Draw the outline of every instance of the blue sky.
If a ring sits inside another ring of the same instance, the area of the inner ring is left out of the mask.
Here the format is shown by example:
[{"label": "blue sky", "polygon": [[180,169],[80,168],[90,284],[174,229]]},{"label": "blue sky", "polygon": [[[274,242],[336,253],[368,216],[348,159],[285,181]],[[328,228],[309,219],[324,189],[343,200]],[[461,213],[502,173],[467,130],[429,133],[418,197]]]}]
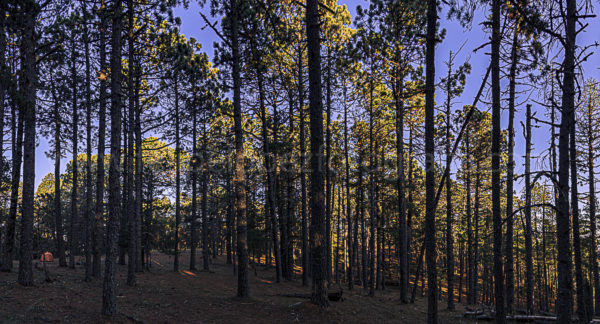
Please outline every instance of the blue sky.
[{"label": "blue sky", "polygon": [[[472,51],[488,40],[488,36],[482,31],[480,23],[487,13],[487,8],[479,8],[476,12],[475,21],[472,28],[466,30],[455,21],[446,20],[445,10],[440,14],[441,20],[441,28],[447,29],[447,35],[444,41],[438,45],[436,56],[436,68],[438,81],[445,70],[444,62],[447,58],[450,51],[456,52],[464,43],[464,47],[457,59],[457,64],[462,64],[468,57],[472,67],[472,72],[467,78],[467,82],[465,90],[461,97],[455,100],[455,109],[471,103],[479,87],[489,62],[489,56],[485,54],[489,51],[489,47],[474,53]],[[181,32],[188,37],[193,37],[202,44],[203,49],[209,56],[213,57],[213,43],[218,40],[216,35],[209,27],[205,28],[205,23],[199,14],[200,10],[209,17],[208,9],[200,7],[197,3],[192,1],[188,9],[180,7],[175,9],[175,15],[181,18]],[[47,139],[39,138],[39,145],[36,152],[36,185],[40,183],[42,178],[48,173],[53,172],[53,160],[46,157],[45,153],[48,149]],[[522,157],[524,150],[524,143],[521,128],[519,122],[524,119],[524,104],[516,114],[516,135],[515,156],[517,165],[517,173],[523,170]],[[549,141],[549,128],[540,125],[540,128],[534,129],[533,139],[534,147],[534,156],[547,149]],[[596,31],[600,30],[600,23],[599,18],[588,19],[589,25],[586,32],[581,33],[578,37],[578,45],[594,43],[597,38]],[[598,77],[598,54],[594,53],[583,65],[586,77]],[[360,5],[364,7],[368,6],[368,0],[338,0],[338,4],[346,4],[353,18],[356,12],[356,6]],[[441,90],[436,92],[436,102],[443,102],[445,96]],[[506,110],[502,114],[502,125],[505,129],[508,116]],[[543,116],[543,109],[532,102],[534,111],[539,110],[538,117]],[[64,171],[67,159],[63,159],[62,171]],[[516,183],[516,189],[522,188],[522,184]],[[538,168],[533,161],[532,169]],[[217,21],[221,18],[213,18],[213,21]],[[480,104],[479,108],[486,108]],[[505,79],[502,86],[506,85]]]}]

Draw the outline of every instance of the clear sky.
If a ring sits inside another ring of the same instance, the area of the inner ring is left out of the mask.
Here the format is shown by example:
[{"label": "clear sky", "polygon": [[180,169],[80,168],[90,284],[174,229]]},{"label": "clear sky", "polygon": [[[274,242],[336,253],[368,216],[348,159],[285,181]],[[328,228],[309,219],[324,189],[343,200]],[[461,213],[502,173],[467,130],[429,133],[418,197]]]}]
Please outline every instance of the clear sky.
[{"label": "clear sky", "polygon": [[[488,41],[489,36],[483,32],[480,24],[487,13],[487,8],[483,7],[477,10],[474,23],[471,29],[466,30],[456,22],[446,19],[446,10],[440,14],[441,20],[440,25],[447,30],[446,39],[437,47],[436,58],[437,79],[439,80],[445,70],[444,62],[447,58],[450,51],[456,52],[464,43],[463,49],[456,62],[461,65],[468,58],[472,66],[472,72],[467,78],[467,82],[464,93],[455,102],[455,110],[466,104],[471,103],[480,85],[489,62],[489,46],[473,54],[473,50]],[[196,2],[192,1],[188,9],[180,7],[175,9],[175,15],[181,18],[181,32],[188,37],[193,37],[201,43],[204,51],[213,58],[213,43],[218,40],[216,34],[209,28],[204,28],[205,24],[198,12],[202,11],[206,16],[210,16],[207,8],[201,8]],[[46,157],[45,153],[48,149],[48,141],[43,138],[38,138],[39,144],[36,153],[36,185],[40,183],[42,178],[48,173],[53,172],[53,160]],[[516,172],[520,173],[523,169],[522,163],[524,151],[524,143],[520,121],[524,119],[524,104],[516,114],[515,129],[516,140],[515,148]],[[542,151],[547,149],[550,138],[548,128],[540,124],[540,128],[534,129],[533,134],[534,157]],[[600,23],[599,18],[587,19],[589,26],[586,31],[578,35],[578,44],[581,45],[594,43],[598,38],[597,33],[600,29]],[[592,77],[598,78],[598,54],[594,53],[583,65],[585,73],[585,78]],[[338,4],[346,4],[353,18],[356,12],[356,8],[359,4],[364,7],[368,6],[368,0],[338,0]],[[543,117],[544,109],[532,102],[534,111],[539,110],[538,117]],[[436,102],[443,102],[444,95],[442,91],[436,91]],[[503,110],[502,117],[502,127],[506,127],[508,114]],[[523,185],[519,181],[515,185],[516,189],[520,189]],[[532,160],[532,169],[538,169],[536,162]],[[62,171],[64,171],[67,159],[63,159]],[[506,86],[507,82],[503,79],[502,86]],[[483,109],[487,109],[487,106],[479,105]],[[220,18],[212,18],[217,22]],[[523,97],[519,102],[527,100]]]}]

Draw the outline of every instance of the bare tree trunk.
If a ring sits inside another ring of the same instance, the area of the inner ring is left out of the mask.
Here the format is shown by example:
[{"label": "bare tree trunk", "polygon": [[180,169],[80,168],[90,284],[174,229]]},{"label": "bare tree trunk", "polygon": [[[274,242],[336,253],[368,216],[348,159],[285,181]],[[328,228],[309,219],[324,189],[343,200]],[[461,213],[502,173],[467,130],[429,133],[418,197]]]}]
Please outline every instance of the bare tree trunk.
[{"label": "bare tree trunk", "polygon": [[98,146],[96,176],[96,203],[94,224],[93,249],[93,273],[94,277],[101,277],[101,245],[103,240],[101,231],[102,227],[101,223],[104,215],[104,183],[105,169],[104,165],[106,126],[106,103],[107,93],[106,76],[107,72],[106,57],[106,29],[107,25],[106,18],[106,8],[99,9],[100,23],[99,38],[100,74],[99,100],[98,125]]},{"label": "bare tree trunk", "polygon": [[577,314],[580,322],[588,322],[591,320],[586,311],[586,307],[584,282],[582,266],[580,227],[579,216],[577,163],[576,134],[576,125],[573,112],[571,110],[571,116],[569,117],[571,125],[570,132],[570,145],[569,149],[571,178],[571,209],[572,215],[573,237],[574,256],[577,299]]},{"label": "bare tree trunk", "polygon": [[[195,106],[191,108],[192,110],[192,155],[191,168],[192,166],[191,179],[192,194],[191,201],[190,240],[190,260],[189,267],[191,271],[196,270],[196,256],[197,234],[196,224],[197,222],[197,184],[198,164],[200,160],[198,155],[197,144],[197,111],[198,107]],[[227,241],[228,253],[228,261],[230,261],[230,248],[229,241]],[[230,223],[228,216],[227,223],[227,227],[229,231]],[[193,95],[195,101],[197,95],[195,89]],[[230,240],[228,236],[226,240]],[[197,85],[193,84],[194,88]]]},{"label": "bare tree trunk", "polygon": [[350,172],[348,138],[348,106],[346,82],[344,78],[342,92],[343,90],[344,112],[344,148],[345,170],[346,207],[346,211],[347,227],[348,231],[347,236],[347,242],[349,249],[348,276],[348,287],[350,291],[354,288],[354,260],[355,256],[353,247],[352,246],[353,239],[352,232],[352,214],[350,192]]},{"label": "bare tree trunk", "polygon": [[330,47],[327,47],[327,59],[326,66],[327,70],[326,75],[326,133],[325,144],[326,148],[325,165],[325,180],[326,186],[325,190],[326,200],[325,204],[326,226],[326,244],[327,254],[326,258],[327,268],[327,281],[331,282],[331,276],[332,262],[331,258],[332,250],[332,244],[331,240],[332,236],[331,230],[332,198],[332,191],[331,160],[331,107],[332,103],[331,96],[331,58]]},{"label": "bare tree trunk", "polygon": [[33,274],[32,270],[33,248],[34,195],[35,185],[35,159],[36,125],[36,85],[37,81],[36,64],[36,47],[35,24],[36,18],[39,11],[38,5],[33,0],[27,0],[21,5],[24,13],[21,46],[22,77],[20,88],[22,97],[21,110],[23,114],[24,126],[23,170],[22,207],[20,241],[18,283],[24,286],[33,286]]},{"label": "bare tree trunk", "polygon": [[[91,111],[92,107],[91,96],[91,71],[90,60],[89,37],[87,26],[87,24],[84,24],[85,28],[83,35],[83,40],[85,48],[85,65],[86,75],[85,80],[86,102],[86,190],[85,213],[84,223],[85,225],[85,281],[91,281],[92,271],[92,233],[93,215],[91,210],[92,202],[92,181],[91,160],[92,154],[91,133],[92,129],[91,122]],[[85,4],[82,4],[84,9],[84,19],[87,20],[88,18],[87,8]]]},{"label": "bare tree trunk", "polygon": [[70,225],[69,256],[69,267],[75,269],[75,257],[78,253],[79,231],[78,198],[78,163],[77,159],[78,155],[78,106],[77,99],[78,95],[77,91],[78,87],[77,82],[75,36],[73,31],[71,37],[71,54],[72,102],[72,133],[72,179],[71,202],[71,220]]},{"label": "bare tree trunk", "polygon": [[[454,310],[454,264],[453,247],[452,216],[452,199],[451,182],[449,178],[445,183],[446,185],[446,250],[447,266],[447,291],[448,296],[447,300],[448,304],[448,310]],[[450,52],[448,64],[448,71],[446,89],[446,128],[446,141],[445,146],[446,170],[450,170],[451,166],[451,141],[452,109],[452,74],[453,54]]]},{"label": "bare tree trunk", "polygon": [[437,0],[428,0],[427,21],[426,52],[425,111],[425,176],[426,198],[425,231],[425,240],[428,277],[428,288],[427,290],[428,300],[427,323],[433,324],[438,322],[436,257],[436,247],[435,200],[435,181],[434,158],[434,106],[435,84],[435,51],[437,20]]},{"label": "bare tree trunk", "polygon": [[111,75],[111,141],[109,175],[109,215],[107,227],[107,240],[105,264],[105,272],[103,284],[103,294],[102,315],[115,315],[117,312],[116,297],[116,260],[118,245],[118,230],[121,209],[120,180],[119,172],[120,168],[121,116],[121,52],[122,42],[121,33],[122,29],[121,4],[121,0],[117,0],[113,3],[112,32]]},{"label": "bare tree trunk", "polygon": [[246,210],[246,189],[244,163],[244,154],[241,103],[241,92],[240,59],[238,33],[238,21],[239,17],[238,0],[230,0],[230,11],[229,13],[231,33],[232,66],[234,117],[235,149],[235,167],[234,188],[234,212],[237,218],[238,272],[238,289],[237,293],[238,297],[249,297],[248,269],[247,233]]},{"label": "bare tree trunk", "polygon": [[528,314],[533,314],[533,266],[532,243],[532,236],[531,193],[530,167],[531,147],[531,140],[532,136],[531,125],[531,105],[528,104],[526,112],[525,141],[525,192],[525,241],[526,257],[525,255],[526,263],[526,309]]},{"label": "bare tree trunk", "polygon": [[562,68],[564,72],[563,83],[562,110],[558,144],[559,154],[558,186],[557,213],[556,217],[557,227],[557,242],[558,280],[556,309],[558,322],[567,323],[571,321],[572,311],[572,284],[570,236],[569,203],[569,137],[571,133],[572,121],[571,116],[574,109],[575,54],[576,38],[575,29],[577,4],[575,0],[566,0],[566,22],[565,29],[566,35],[564,57]]},{"label": "bare tree trunk", "polygon": [[174,262],[173,266],[175,271],[179,271],[179,234],[181,206],[180,207],[181,193],[180,157],[181,152],[180,143],[180,124],[179,99],[178,76],[176,71],[174,82],[175,110],[175,138],[176,146],[175,150],[176,170],[176,188],[175,195],[176,193],[175,201],[175,222],[174,237],[175,241],[174,246]]},{"label": "bare tree trunk", "polygon": [[495,319],[495,323],[505,323],[504,284],[503,264],[502,255],[502,217],[500,197],[501,190],[500,175],[501,171],[500,166],[500,134],[501,130],[500,119],[501,107],[500,84],[500,45],[501,37],[500,30],[501,0],[493,0],[492,5],[492,43],[491,47],[492,69],[492,141],[491,149],[492,185],[492,206],[493,228],[494,279],[495,301],[496,310]]},{"label": "bare tree trunk", "polygon": [[514,128],[514,124],[515,102],[516,94],[515,90],[516,86],[516,70],[518,63],[518,53],[519,49],[518,34],[517,28],[515,28],[511,52],[511,62],[509,74],[509,96],[508,107],[509,111],[508,122],[508,160],[507,165],[506,196],[506,222],[507,226],[505,251],[506,261],[505,269],[506,281],[506,312],[509,314],[513,313],[514,295],[514,279],[513,236],[514,221],[513,208],[513,194],[514,169],[515,165],[514,158],[514,139],[515,135]]},{"label": "bare tree trunk", "polygon": [[308,50],[309,74],[309,95],[310,117],[311,177],[310,186],[311,227],[310,231],[311,239],[311,255],[313,283],[313,289],[311,298],[312,302],[322,307],[328,307],[327,290],[327,264],[326,227],[323,206],[324,200],[323,139],[323,130],[322,115],[323,111],[321,77],[320,34],[318,0],[306,0],[306,26]]},{"label": "bare tree trunk", "polygon": [[306,172],[305,141],[305,119],[303,78],[304,74],[303,71],[302,48],[300,45],[298,56],[298,95],[300,118],[300,160],[301,204],[301,216],[302,228],[301,232],[302,238],[302,286],[308,286],[309,273],[310,269],[309,258],[308,233],[307,199]]},{"label": "bare tree trunk", "polygon": [[134,25],[134,0],[128,0],[128,68],[127,89],[128,87],[128,127],[127,131],[128,141],[128,145],[126,161],[126,169],[128,180],[127,197],[128,205],[127,203],[128,231],[129,236],[128,245],[128,262],[127,285],[132,287],[136,285],[135,269],[136,257],[136,240],[135,233],[136,225],[133,183],[134,169],[134,137],[135,99],[134,76],[136,72],[134,70],[135,53]]},{"label": "bare tree trunk", "polygon": [[397,180],[398,199],[399,223],[398,253],[399,259],[399,276],[400,300],[403,304],[408,302],[408,284],[409,280],[408,263],[408,238],[407,231],[406,208],[404,173],[404,102],[402,96],[404,85],[404,81],[401,77],[397,82],[395,94],[396,116],[396,130],[397,170],[398,175]]},{"label": "bare tree trunk", "polygon": [[595,107],[592,106],[591,95],[588,103],[586,115],[587,115],[587,135],[586,139],[588,148],[587,155],[588,178],[589,190],[589,204],[590,226],[591,245],[590,248],[590,262],[592,269],[592,273],[594,288],[595,308],[594,315],[600,315],[600,277],[598,269],[597,250],[597,242],[596,207],[595,180],[595,139],[595,132],[593,124],[594,120],[593,112]]},{"label": "bare tree trunk", "polygon": [[268,134],[269,123],[267,117],[264,94],[263,72],[257,68],[257,76],[260,111],[262,122],[263,150],[266,171],[267,199],[267,206],[266,210],[271,221],[271,233],[275,257],[276,275],[276,282],[280,282],[282,273],[282,259],[279,238],[276,209],[276,163],[274,157],[271,153],[270,148]]}]

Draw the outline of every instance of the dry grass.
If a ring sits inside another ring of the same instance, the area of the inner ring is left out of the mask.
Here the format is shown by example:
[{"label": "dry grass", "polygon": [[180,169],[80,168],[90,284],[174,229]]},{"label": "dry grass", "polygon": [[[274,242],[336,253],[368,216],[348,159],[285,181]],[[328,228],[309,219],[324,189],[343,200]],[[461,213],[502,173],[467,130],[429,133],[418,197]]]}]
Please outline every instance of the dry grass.
[{"label": "dry grass", "polygon": [[[276,284],[273,269],[260,265],[250,272],[251,299],[240,299],[235,297],[237,280],[230,265],[226,265],[223,258],[216,259],[212,267],[213,272],[187,271],[187,256],[183,254],[179,273],[172,271],[172,258],[162,254],[155,254],[153,266],[150,272],[138,273],[137,278],[137,287],[126,287],[127,266],[118,266],[118,316],[107,318],[100,315],[102,282],[97,279],[89,283],[83,281],[83,268],[79,265],[75,270],[57,267],[57,261],[49,265],[51,277],[56,280],[51,283],[45,283],[43,271],[34,270],[36,286],[32,287],[22,287],[16,283],[17,273],[0,273],[0,323],[227,323],[402,323],[423,323],[426,319],[426,303],[424,298],[418,298],[415,304],[403,305],[398,302],[398,291],[393,287],[377,292],[375,297],[367,297],[358,286],[353,292],[344,291],[345,301],[332,303],[328,309],[320,309],[304,299],[281,297],[276,295],[283,293],[309,293],[309,288],[301,286],[300,279]],[[445,311],[445,302],[440,302],[440,323],[464,323],[462,305],[457,305],[458,311],[451,312]]]}]

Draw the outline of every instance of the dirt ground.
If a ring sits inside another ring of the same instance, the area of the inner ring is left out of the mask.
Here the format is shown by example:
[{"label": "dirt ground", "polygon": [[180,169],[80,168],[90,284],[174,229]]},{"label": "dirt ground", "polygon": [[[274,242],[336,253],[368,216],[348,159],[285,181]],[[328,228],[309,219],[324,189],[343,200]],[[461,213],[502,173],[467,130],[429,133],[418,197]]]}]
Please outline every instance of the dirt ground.
[{"label": "dirt ground", "polygon": [[[54,281],[50,283],[44,282],[44,272],[40,269],[34,269],[35,287],[23,287],[17,284],[17,262],[12,273],[0,273],[0,323],[295,323],[424,323],[426,319],[426,299],[418,297],[415,304],[401,305],[396,287],[389,287],[384,291],[377,291],[375,297],[367,297],[360,287],[351,292],[344,290],[344,302],[331,302],[329,309],[321,309],[311,304],[307,299],[282,297],[277,294],[309,293],[311,288],[301,287],[301,279],[297,274],[295,280],[278,284],[274,282],[274,270],[259,264],[251,271],[250,282],[251,299],[236,298],[237,277],[233,274],[232,266],[225,264],[225,258],[215,259],[210,272],[187,270],[189,255],[182,254],[180,271],[173,272],[172,257],[155,252],[151,271],[137,274],[137,287],[126,286],[127,266],[118,266],[118,315],[111,318],[100,316],[102,298],[102,282],[98,278],[90,282],[83,282],[84,270],[80,264],[75,269],[59,268],[57,259],[49,265],[50,276]],[[440,322],[453,324],[467,322],[462,316],[463,310],[462,305],[457,305],[457,311],[451,312],[445,310],[445,301],[439,301]]]}]

